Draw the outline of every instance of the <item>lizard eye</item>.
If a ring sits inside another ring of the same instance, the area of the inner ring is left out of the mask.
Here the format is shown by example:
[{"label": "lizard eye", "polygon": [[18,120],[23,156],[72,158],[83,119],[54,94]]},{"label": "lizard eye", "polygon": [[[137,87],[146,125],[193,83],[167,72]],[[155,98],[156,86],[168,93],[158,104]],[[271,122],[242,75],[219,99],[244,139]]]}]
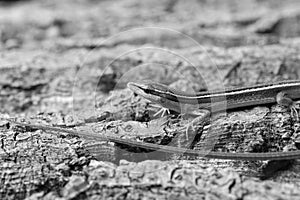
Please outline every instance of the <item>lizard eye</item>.
[{"label": "lizard eye", "polygon": [[147,88],[144,89],[144,92],[149,94],[150,92],[150,94],[154,92],[155,90],[155,89],[150,83]]},{"label": "lizard eye", "polygon": [[144,92],[148,94],[152,92],[151,91],[150,89],[144,89]]}]

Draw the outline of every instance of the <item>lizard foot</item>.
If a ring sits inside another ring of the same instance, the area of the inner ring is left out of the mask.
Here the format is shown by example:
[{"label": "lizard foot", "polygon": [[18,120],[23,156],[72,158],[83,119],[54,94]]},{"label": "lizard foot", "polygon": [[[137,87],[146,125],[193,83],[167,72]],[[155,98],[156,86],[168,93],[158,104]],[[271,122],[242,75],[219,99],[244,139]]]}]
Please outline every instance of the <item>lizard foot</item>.
[{"label": "lizard foot", "polygon": [[162,117],[166,115],[167,113],[169,115],[170,114],[170,110],[166,108],[163,108],[163,106],[160,110],[153,115],[154,117],[160,115],[158,114],[162,114],[160,116]]}]

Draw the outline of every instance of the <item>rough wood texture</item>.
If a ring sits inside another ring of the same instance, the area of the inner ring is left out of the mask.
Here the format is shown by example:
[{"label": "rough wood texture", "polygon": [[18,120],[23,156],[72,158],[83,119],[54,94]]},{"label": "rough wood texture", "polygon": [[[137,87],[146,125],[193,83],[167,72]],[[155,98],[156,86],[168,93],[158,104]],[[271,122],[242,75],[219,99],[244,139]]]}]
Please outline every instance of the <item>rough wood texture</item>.
[{"label": "rough wood texture", "polygon": [[[103,134],[114,134],[119,137],[166,145],[176,137],[185,137],[183,129],[190,119],[171,113],[170,117],[153,116],[159,109],[140,97],[133,94],[126,87],[127,82],[148,79],[160,82],[185,91],[210,90],[290,79],[300,79],[299,0],[280,1],[268,0],[260,1],[252,0],[246,1],[224,0],[210,1],[179,1],[175,0],[153,1],[124,0],[120,1],[52,1],[33,1],[20,1],[16,4],[0,1],[0,117],[14,117],[18,120],[80,130],[88,130]],[[88,140],[61,133],[56,134],[13,125],[0,120],[0,199],[182,199],[300,199],[300,161],[258,162],[210,160],[182,155],[164,154],[103,141]],[[210,124],[198,130],[199,136],[193,145],[195,149],[212,148],[216,151],[251,152],[282,151],[299,147],[299,125],[290,114],[289,110],[276,105],[265,107],[256,107],[212,117]],[[142,26],[148,26],[148,28],[132,29]],[[217,132],[219,137],[210,137]],[[162,28],[149,28],[157,25]],[[214,147],[207,144],[215,143]]]}]

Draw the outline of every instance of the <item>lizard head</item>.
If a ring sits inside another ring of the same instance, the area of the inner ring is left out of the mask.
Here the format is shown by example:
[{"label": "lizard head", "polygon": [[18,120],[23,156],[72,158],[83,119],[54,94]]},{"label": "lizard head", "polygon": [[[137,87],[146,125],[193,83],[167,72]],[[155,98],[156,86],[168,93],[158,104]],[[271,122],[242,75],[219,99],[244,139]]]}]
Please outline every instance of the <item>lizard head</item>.
[{"label": "lizard head", "polygon": [[156,103],[166,108],[168,108],[177,112],[179,111],[179,103],[174,101],[168,97],[173,93],[169,88],[169,87],[162,84],[152,82],[148,82],[138,83],[129,82],[127,85],[133,92],[137,94],[154,103]]}]

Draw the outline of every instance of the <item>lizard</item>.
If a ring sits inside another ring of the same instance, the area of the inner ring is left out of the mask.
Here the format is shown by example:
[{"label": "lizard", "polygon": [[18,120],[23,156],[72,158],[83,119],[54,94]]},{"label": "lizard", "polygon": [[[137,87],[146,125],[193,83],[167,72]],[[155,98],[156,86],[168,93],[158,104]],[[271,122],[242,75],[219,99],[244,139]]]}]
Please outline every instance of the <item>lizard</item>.
[{"label": "lizard", "polygon": [[[149,100],[159,104],[169,109],[176,111],[180,111],[179,103],[195,105],[200,109],[208,110],[207,114],[216,106],[215,112],[252,106],[269,104],[278,102],[280,105],[289,106],[294,111],[294,100],[300,99],[300,81],[294,80],[296,81],[285,81],[269,84],[264,84],[227,90],[219,92],[201,92],[197,94],[189,94],[174,90],[164,85],[156,83],[147,83],[145,84],[128,82],[128,87],[136,93]],[[147,143],[124,139],[109,135],[104,136],[104,135],[88,132],[78,131],[42,125],[18,122],[7,118],[3,118],[1,119],[17,125],[39,129],[46,131],[70,133],[69,134],[101,140],[105,140],[121,144],[130,145],[137,147],[171,153],[182,153],[210,158],[236,160],[283,160],[296,159],[300,158],[300,150],[285,152],[246,153],[240,153],[204,151],[171,146],[169,146]],[[227,100],[227,107],[217,106],[221,104],[224,98]],[[215,98],[212,106],[210,98]]]}]

